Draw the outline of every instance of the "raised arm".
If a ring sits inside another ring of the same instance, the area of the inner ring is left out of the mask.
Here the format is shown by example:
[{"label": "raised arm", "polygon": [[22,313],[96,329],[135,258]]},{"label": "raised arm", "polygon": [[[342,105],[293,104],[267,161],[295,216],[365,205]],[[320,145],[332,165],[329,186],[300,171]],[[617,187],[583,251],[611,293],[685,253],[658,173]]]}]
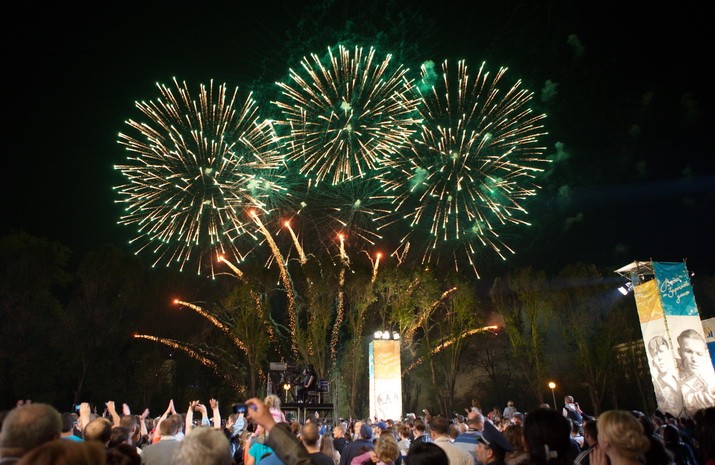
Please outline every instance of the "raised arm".
[{"label": "raised arm", "polygon": [[108,412],[112,418],[113,423],[113,427],[120,426],[120,417],[116,410],[115,402],[113,401],[109,401],[105,403]]},{"label": "raised arm", "polygon": [[187,435],[193,428],[193,413],[200,401],[196,400],[190,402],[186,415],[185,424],[185,430]]},{"label": "raised arm", "polygon": [[213,427],[216,429],[221,429],[221,417],[219,409],[219,404],[217,400],[212,398],[209,403],[212,409]]}]

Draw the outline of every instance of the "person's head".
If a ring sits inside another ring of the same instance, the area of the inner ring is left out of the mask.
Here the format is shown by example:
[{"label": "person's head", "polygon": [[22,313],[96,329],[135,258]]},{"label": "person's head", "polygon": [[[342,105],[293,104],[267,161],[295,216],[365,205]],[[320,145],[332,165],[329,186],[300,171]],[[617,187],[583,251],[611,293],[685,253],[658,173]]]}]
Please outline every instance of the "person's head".
[{"label": "person's head", "polygon": [[475,412],[469,412],[467,422],[469,428],[474,429],[480,431],[484,428],[484,417],[481,413]]},{"label": "person's head", "polygon": [[365,423],[361,420],[359,420],[355,422],[353,426],[353,433],[358,437],[359,437],[361,428],[364,424]]},{"label": "person's head", "polygon": [[510,400],[507,402],[507,406],[510,407],[514,407],[514,402]]},{"label": "person's head", "polygon": [[24,455],[17,465],[106,465],[106,454],[104,446],[96,441],[80,442],[61,439],[56,439],[44,443],[31,450]]},{"label": "person's head", "polygon": [[229,443],[224,433],[217,429],[211,428],[193,428],[181,442],[174,455],[174,459],[173,463],[176,465],[230,465],[232,461],[231,451]]},{"label": "person's head", "polygon": [[416,433],[416,435],[422,435],[425,433],[426,429],[426,424],[420,419],[416,419],[413,426]]},{"label": "person's head", "polygon": [[388,463],[394,462],[400,455],[400,451],[398,446],[392,435],[383,435],[379,437],[375,446],[375,453],[377,456],[378,460]]},{"label": "person's head", "polygon": [[570,403],[574,403],[574,399],[573,396],[569,395],[568,395],[564,397],[564,402],[568,404]]},{"label": "person's head", "polygon": [[444,450],[440,447],[433,443],[425,442],[420,442],[411,447],[405,457],[404,461],[406,465],[449,465],[449,460]]},{"label": "person's head", "polygon": [[524,421],[524,444],[532,462],[537,464],[556,463],[569,463],[573,462],[570,433],[570,422],[559,412],[552,409],[536,409],[527,414]]},{"label": "person's head", "polygon": [[632,460],[637,460],[647,451],[650,446],[650,442],[644,431],[642,424],[632,416],[629,412],[617,410],[612,410],[601,413],[598,418],[597,422],[598,436],[598,446],[608,457],[617,456]]},{"label": "person's head", "polygon": [[668,424],[663,427],[662,433],[662,437],[663,441],[666,446],[673,446],[681,442],[681,438],[680,433],[676,426],[671,424]]},{"label": "person's head", "polygon": [[74,416],[71,412],[65,412],[61,414],[62,422],[62,426],[61,433],[69,433],[71,434],[76,423],[76,420]]},{"label": "person's head", "polygon": [[710,459],[715,459],[715,407],[711,407],[696,411],[693,417],[695,424],[695,432],[698,438],[699,446],[699,451],[702,459],[701,463],[705,463]]},{"label": "person's head", "polygon": [[62,426],[62,419],[60,413],[53,407],[47,404],[39,403],[32,403],[17,407],[11,410],[4,419],[0,433],[0,445],[3,457],[19,457],[28,451],[37,447],[42,444],[60,437]]},{"label": "person's head", "polygon": [[123,443],[131,444],[130,430],[128,428],[121,426],[117,426],[111,428],[110,438],[106,447],[111,448]]},{"label": "person's head", "polygon": [[264,401],[266,407],[280,409],[281,403],[280,398],[273,394],[267,395]]},{"label": "person's head", "polygon": [[330,457],[335,457],[335,449],[334,444],[332,438],[326,434],[321,436],[320,443],[320,452],[324,453]]},{"label": "person's head", "polygon": [[433,418],[429,423],[431,435],[434,437],[439,437],[448,436],[449,432],[449,427],[450,423],[446,418],[437,416]]},{"label": "person's head", "polygon": [[368,440],[372,439],[373,435],[372,428],[368,425],[364,423],[362,423],[360,427],[358,435],[359,438],[364,440]]},{"label": "person's head", "polygon": [[86,441],[98,441],[106,446],[111,438],[112,423],[107,419],[103,417],[98,417],[87,424],[84,429],[83,436]]},{"label": "person's head", "polygon": [[132,415],[122,415],[120,419],[120,424],[118,425],[129,429],[130,435],[134,433],[136,429],[139,429],[139,423],[136,416]]},{"label": "person's head", "polygon": [[405,424],[403,424],[398,427],[398,436],[402,439],[407,439],[411,436],[411,431],[409,426]]},{"label": "person's head", "polygon": [[141,458],[135,447],[126,443],[121,443],[107,450],[107,465],[141,465]]},{"label": "person's head", "polygon": [[523,426],[521,425],[510,424],[504,429],[503,434],[513,447],[514,451],[518,452],[524,450],[523,435]]},{"label": "person's head", "polygon": [[597,422],[594,420],[586,420],[583,424],[583,430],[584,442],[590,446],[597,444],[598,437]]},{"label": "person's head", "polygon": [[510,442],[491,422],[487,422],[481,436],[477,440],[475,453],[477,461],[484,465],[496,462],[503,462],[506,453],[514,450]]},{"label": "person's head", "polygon": [[306,423],[302,428],[300,434],[300,438],[304,445],[309,448],[317,448],[320,438],[320,434],[318,426],[313,423]]},{"label": "person's head", "polygon": [[162,436],[173,436],[177,434],[179,430],[179,427],[176,420],[172,415],[165,419],[159,423],[159,431]]},{"label": "person's head", "polygon": [[705,363],[711,363],[707,356],[708,352],[706,343],[703,337],[696,331],[692,329],[687,329],[680,334],[677,338],[679,347],[678,349],[682,362],[684,370],[695,372],[706,366]]},{"label": "person's head", "polygon": [[345,433],[345,429],[340,423],[333,428],[333,437],[336,438],[340,438],[344,437]]}]

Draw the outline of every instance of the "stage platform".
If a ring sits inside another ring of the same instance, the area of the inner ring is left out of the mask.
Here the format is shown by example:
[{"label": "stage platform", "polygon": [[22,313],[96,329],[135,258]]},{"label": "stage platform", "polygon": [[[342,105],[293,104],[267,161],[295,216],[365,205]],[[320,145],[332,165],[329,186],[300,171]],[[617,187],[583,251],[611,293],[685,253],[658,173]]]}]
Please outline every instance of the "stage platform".
[{"label": "stage platform", "polygon": [[328,423],[333,424],[335,417],[334,407],[332,403],[281,403],[281,409],[285,414],[287,418],[293,417],[303,424],[307,418],[315,419],[315,413],[318,412],[318,419],[323,423]]}]

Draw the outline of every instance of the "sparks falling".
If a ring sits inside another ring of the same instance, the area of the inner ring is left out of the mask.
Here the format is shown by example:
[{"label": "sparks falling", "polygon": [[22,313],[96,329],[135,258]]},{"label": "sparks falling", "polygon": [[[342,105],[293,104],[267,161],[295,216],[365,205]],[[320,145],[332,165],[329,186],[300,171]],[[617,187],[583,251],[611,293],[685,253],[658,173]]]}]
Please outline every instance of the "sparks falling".
[{"label": "sparks falling", "polygon": [[392,63],[392,56],[388,55],[380,62],[373,47],[366,51],[361,47],[350,48],[340,45],[336,51],[330,47],[324,60],[315,54],[303,58],[301,64],[302,70],[289,70],[290,83],[278,82],[282,94],[275,103],[283,114],[283,121],[276,121],[290,133],[285,137],[289,160],[301,161],[300,172],[318,183],[324,181],[334,184],[364,176],[381,167],[382,162],[407,145],[408,139],[416,128],[415,111],[418,101],[412,90],[412,83],[407,77],[407,69]]},{"label": "sparks falling", "polygon": [[[535,176],[547,161],[542,156],[545,147],[537,146],[538,138],[545,134],[541,121],[546,115],[534,115],[528,105],[534,93],[521,88],[520,80],[504,91],[502,84],[507,69],[503,68],[492,78],[483,64],[475,76],[470,76],[465,61],[459,61],[455,75],[444,61],[442,68],[442,81],[422,89],[419,85],[415,87],[423,103],[418,107],[423,122],[421,131],[408,150],[397,154],[388,163],[392,169],[380,174],[387,192],[395,194],[395,211],[410,223],[411,230],[401,238],[401,247],[420,247],[423,264],[438,263],[442,260],[452,260],[457,271],[461,263],[467,263],[478,276],[476,264],[480,247],[487,247],[504,259],[514,252],[499,235],[506,225],[529,225],[523,218],[528,213],[522,204],[524,200],[536,194]],[[423,66],[423,83],[428,82],[428,70]]]},{"label": "sparks falling", "polygon": [[155,263],[177,263],[181,269],[194,258],[199,272],[204,264],[214,273],[214,257],[219,253],[242,257],[235,240],[246,232],[244,210],[250,208],[266,210],[266,198],[282,190],[275,182],[264,176],[281,166],[282,158],[274,149],[274,135],[269,124],[260,120],[258,106],[250,93],[240,109],[236,109],[237,88],[229,95],[225,86],[201,85],[197,101],[192,97],[187,85],[174,80],[175,89],[157,83],[161,97],[153,101],[136,103],[136,107],[144,114],[146,121],[128,120],[127,124],[137,135],[119,134],[119,143],[131,153],[126,164],[114,166],[127,178],[128,183],[117,187],[122,202],[127,205],[119,223],[138,226],[138,236],[131,242],[137,244],[138,253],[146,249],[156,255]]}]

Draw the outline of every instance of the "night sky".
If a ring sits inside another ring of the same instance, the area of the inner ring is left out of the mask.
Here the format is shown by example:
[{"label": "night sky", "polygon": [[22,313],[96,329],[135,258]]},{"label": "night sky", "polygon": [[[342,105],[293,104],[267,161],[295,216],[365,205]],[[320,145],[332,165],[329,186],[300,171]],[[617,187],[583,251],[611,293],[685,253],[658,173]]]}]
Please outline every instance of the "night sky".
[{"label": "night sky", "polygon": [[[475,70],[484,60],[491,69],[506,66],[511,79],[522,79],[525,87],[537,92],[536,104],[546,115],[546,154],[555,160],[536,200],[529,205],[531,229],[514,230],[517,255],[509,263],[557,270],[567,263],[584,261],[615,269],[634,260],[685,261],[692,272],[715,275],[712,223],[715,216],[715,165],[710,137],[713,125],[710,69],[713,56],[710,17],[689,2],[677,2],[661,8],[651,4],[562,1],[332,2],[194,2],[190,7],[167,2],[152,6],[125,2],[85,8],[69,5],[42,6],[26,1],[15,15],[5,14],[3,29],[5,97],[5,126],[2,234],[18,228],[69,245],[77,255],[109,242],[128,248],[131,228],[115,224],[121,213],[112,187],[123,181],[112,166],[123,162],[127,154],[116,141],[126,119],[139,117],[133,102],[158,98],[155,82],[169,83],[173,77],[196,85],[212,80],[245,89],[271,88],[305,52],[322,52],[339,39],[382,31],[417,48],[424,56],[404,55],[414,70],[425,60],[465,59]],[[542,89],[555,89],[555,94],[542,101]]]}]

